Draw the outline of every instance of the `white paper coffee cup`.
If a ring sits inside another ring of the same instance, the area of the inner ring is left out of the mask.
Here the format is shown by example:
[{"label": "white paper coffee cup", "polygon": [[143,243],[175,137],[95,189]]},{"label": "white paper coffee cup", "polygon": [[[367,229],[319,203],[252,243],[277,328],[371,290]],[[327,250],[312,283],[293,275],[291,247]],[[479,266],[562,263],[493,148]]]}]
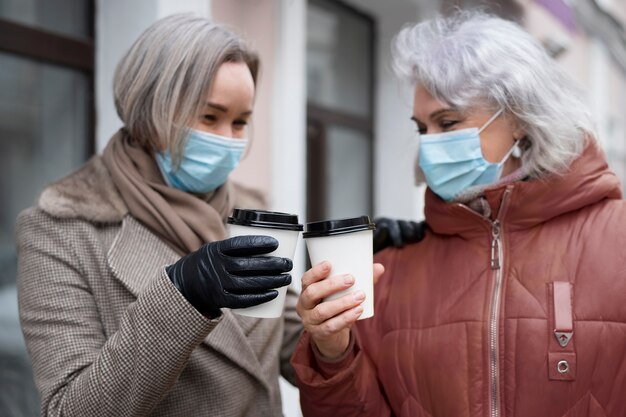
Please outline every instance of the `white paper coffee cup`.
[{"label": "white paper coffee cup", "polygon": [[[258,210],[235,209],[232,216],[228,218],[228,228],[230,237],[249,235],[258,235],[271,236],[279,242],[278,248],[274,251],[263,256],[274,256],[287,258],[293,261],[299,235],[304,226],[298,223],[298,216],[291,214]],[[283,313],[288,285],[276,289],[279,294],[275,299],[259,305],[240,309],[232,309],[231,311],[240,315],[259,318],[279,318]]]},{"label": "white paper coffee cup", "polygon": [[315,265],[323,261],[329,261],[332,267],[329,277],[334,275],[349,274],[355,277],[355,282],[352,287],[327,297],[324,301],[336,299],[359,290],[365,292],[366,298],[362,304],[363,312],[359,320],[374,316],[373,275],[373,238],[372,234],[375,227],[367,215],[353,218],[307,223],[307,230],[303,235],[312,264]]}]

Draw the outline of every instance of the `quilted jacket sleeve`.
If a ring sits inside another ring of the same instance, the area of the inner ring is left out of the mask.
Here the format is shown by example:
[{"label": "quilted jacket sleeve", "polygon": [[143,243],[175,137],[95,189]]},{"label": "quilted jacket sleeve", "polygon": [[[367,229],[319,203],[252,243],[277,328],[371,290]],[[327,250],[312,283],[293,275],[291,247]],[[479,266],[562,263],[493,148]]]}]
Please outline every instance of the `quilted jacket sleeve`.
[{"label": "quilted jacket sleeve", "polygon": [[184,368],[191,352],[218,323],[202,317],[180,294],[171,283],[163,270],[128,308],[121,318],[118,331],[107,338],[104,333],[95,300],[85,279],[87,265],[76,254],[76,234],[65,233],[72,227],[71,221],[57,221],[36,210],[28,210],[18,218],[17,235],[19,266],[18,288],[21,324],[42,402],[41,415],[46,416],[146,416],[158,404],[175,382]]},{"label": "quilted jacket sleeve", "polygon": [[357,322],[351,331],[354,338],[353,352],[348,352],[345,359],[336,364],[323,363],[312,347],[309,333],[305,332],[300,340],[292,359],[300,392],[300,400],[304,417],[340,416],[345,417],[385,417],[394,415],[389,405],[378,376],[376,361],[379,349],[378,341],[382,339],[382,330],[384,322],[384,309],[387,299],[386,295],[392,273],[390,251],[384,251],[376,256],[376,261],[385,264],[386,272],[375,287],[375,314],[373,318]]}]

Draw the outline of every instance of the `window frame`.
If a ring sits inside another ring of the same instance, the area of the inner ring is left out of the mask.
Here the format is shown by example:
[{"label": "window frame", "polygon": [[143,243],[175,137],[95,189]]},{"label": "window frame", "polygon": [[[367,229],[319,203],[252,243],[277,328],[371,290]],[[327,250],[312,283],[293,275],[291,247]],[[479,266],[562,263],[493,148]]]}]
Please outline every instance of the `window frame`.
[{"label": "window frame", "polygon": [[33,60],[43,64],[60,66],[79,71],[88,76],[88,101],[91,105],[87,113],[87,123],[89,135],[88,139],[86,161],[95,151],[95,52],[94,41],[95,4],[94,0],[88,0],[88,9],[89,13],[88,32],[89,39],[79,38],[53,32],[0,17],[0,52],[8,53],[19,57]]},{"label": "window frame", "polygon": [[326,131],[329,126],[342,126],[362,132],[368,137],[370,149],[370,159],[369,164],[371,168],[368,180],[368,186],[371,192],[368,210],[370,215],[373,210],[373,203],[375,199],[374,178],[374,129],[375,107],[376,93],[375,88],[377,79],[376,62],[377,27],[375,17],[339,0],[309,0],[309,3],[321,8],[333,10],[340,9],[360,19],[364,20],[369,27],[371,36],[368,43],[370,62],[368,63],[371,73],[368,87],[370,91],[370,96],[368,106],[369,116],[364,116],[307,101],[306,116],[307,123],[306,136],[306,145],[307,165],[306,169],[307,199],[306,208],[308,221],[325,220],[329,214],[325,211],[327,191],[324,178],[318,174],[326,171],[326,160],[325,156],[327,137]]}]

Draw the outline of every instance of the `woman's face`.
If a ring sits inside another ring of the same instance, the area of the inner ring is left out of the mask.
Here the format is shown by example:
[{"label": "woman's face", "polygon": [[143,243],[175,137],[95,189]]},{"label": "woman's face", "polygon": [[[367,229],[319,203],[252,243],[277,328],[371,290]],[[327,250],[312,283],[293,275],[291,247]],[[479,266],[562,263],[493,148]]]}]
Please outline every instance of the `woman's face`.
[{"label": "woman's face", "polygon": [[[435,98],[423,87],[417,86],[415,92],[413,114],[412,118],[416,124],[420,134],[433,134],[469,128],[480,128],[493,116],[494,112],[478,106],[470,111],[464,114],[446,105]],[[523,131],[517,128],[513,120],[502,113],[486,127],[480,134],[481,149],[484,159],[493,163],[500,162],[513,146],[515,140],[521,139],[524,135]],[[503,168],[503,176],[507,175],[519,167],[520,163],[519,159],[509,157]]]},{"label": "woman's face", "polygon": [[237,139],[246,138],[246,126],[251,116],[255,90],[254,82],[248,66],[242,62],[225,62],[219,68],[214,79],[210,90],[206,97],[205,104],[197,118],[191,127],[198,130]]}]

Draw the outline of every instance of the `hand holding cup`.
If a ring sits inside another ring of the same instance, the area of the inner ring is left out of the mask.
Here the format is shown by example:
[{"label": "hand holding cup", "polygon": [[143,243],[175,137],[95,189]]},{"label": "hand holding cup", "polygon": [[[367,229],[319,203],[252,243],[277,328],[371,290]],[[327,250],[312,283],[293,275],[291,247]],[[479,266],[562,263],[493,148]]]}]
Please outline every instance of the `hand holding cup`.
[{"label": "hand holding cup", "polygon": [[166,268],[166,272],[173,284],[186,299],[202,314],[209,318],[215,318],[221,315],[221,308],[241,308],[253,306],[271,301],[278,296],[277,288],[289,285],[292,277],[288,273],[292,268],[292,260],[283,257],[267,256],[278,248],[278,241],[270,236],[241,236],[206,244]]},{"label": "hand holding cup", "polygon": [[[350,331],[351,326],[357,321],[363,312],[362,304],[366,297],[364,291],[357,291],[349,293],[338,298],[334,298],[330,296],[349,289],[354,285],[356,277],[349,274],[341,274],[328,277],[332,269],[330,262],[325,261],[317,264],[305,273],[302,278],[302,291],[297,304],[297,311],[301,318],[306,331],[310,333],[313,342],[324,357],[331,358],[336,358],[345,352],[349,345]],[[380,264],[374,264],[373,278],[376,283],[384,271],[384,267]]]},{"label": "hand holding cup", "polygon": [[[235,209],[227,222],[230,236],[262,235],[271,237],[278,241],[279,245],[266,255],[290,259],[291,261],[294,257],[298,238],[303,227],[298,221],[298,215],[261,210]],[[282,315],[286,299],[287,287],[283,285],[276,289],[278,296],[270,301],[245,308],[236,308],[231,311],[240,315],[261,318],[276,318]]]}]

